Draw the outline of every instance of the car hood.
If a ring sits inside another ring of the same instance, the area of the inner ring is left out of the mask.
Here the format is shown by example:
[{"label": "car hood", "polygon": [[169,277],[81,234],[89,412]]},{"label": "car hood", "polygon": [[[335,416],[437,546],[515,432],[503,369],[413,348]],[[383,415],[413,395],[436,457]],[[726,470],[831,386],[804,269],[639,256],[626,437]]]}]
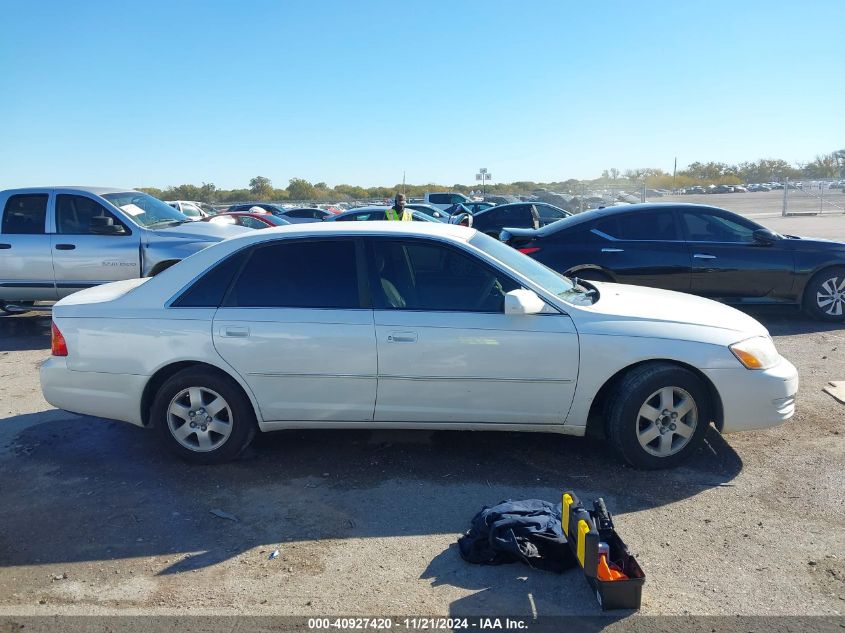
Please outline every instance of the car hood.
[{"label": "car hood", "polygon": [[222,240],[236,235],[255,230],[250,228],[234,225],[226,225],[207,222],[189,222],[179,225],[151,230],[149,232],[157,238],[170,238],[213,242]]},{"label": "car hood", "polygon": [[637,286],[598,282],[590,282],[599,290],[599,300],[592,305],[580,308],[587,316],[578,330],[596,333],[660,337],[723,343],[727,341],[734,342],[754,336],[769,336],[766,328],[754,318],[738,310],[718,302],[684,293]]}]

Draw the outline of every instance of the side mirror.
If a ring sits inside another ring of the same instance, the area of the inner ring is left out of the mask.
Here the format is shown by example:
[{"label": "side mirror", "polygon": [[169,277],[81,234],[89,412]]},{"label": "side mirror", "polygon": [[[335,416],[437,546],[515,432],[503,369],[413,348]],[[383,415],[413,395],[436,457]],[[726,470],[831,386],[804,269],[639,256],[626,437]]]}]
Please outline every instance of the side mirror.
[{"label": "side mirror", "polygon": [[506,293],[504,311],[506,315],[524,315],[537,314],[543,311],[546,304],[535,292],[525,289],[517,289]]},{"label": "side mirror", "polygon": [[113,218],[106,216],[95,216],[91,218],[89,226],[89,231],[94,234],[103,235],[116,235],[123,234],[125,231],[123,226],[114,223]]},{"label": "side mirror", "polygon": [[778,235],[769,229],[762,228],[754,231],[753,234],[753,239],[755,243],[768,246],[774,244],[779,239]]}]

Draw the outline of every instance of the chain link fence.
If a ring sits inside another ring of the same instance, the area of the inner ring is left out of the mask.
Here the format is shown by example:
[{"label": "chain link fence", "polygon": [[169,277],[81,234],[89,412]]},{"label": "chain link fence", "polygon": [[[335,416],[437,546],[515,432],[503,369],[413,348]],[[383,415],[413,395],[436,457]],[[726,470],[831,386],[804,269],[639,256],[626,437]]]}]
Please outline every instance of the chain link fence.
[{"label": "chain link fence", "polygon": [[788,178],[784,185],[782,211],[782,216],[836,214],[845,213],[845,180],[811,180],[790,182]]}]

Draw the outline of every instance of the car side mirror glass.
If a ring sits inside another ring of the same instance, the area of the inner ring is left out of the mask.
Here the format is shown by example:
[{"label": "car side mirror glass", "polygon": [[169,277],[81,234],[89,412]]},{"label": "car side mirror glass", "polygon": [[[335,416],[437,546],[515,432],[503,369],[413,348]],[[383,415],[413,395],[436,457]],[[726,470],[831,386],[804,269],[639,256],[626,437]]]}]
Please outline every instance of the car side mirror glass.
[{"label": "car side mirror glass", "polygon": [[778,235],[769,229],[762,228],[754,231],[753,234],[753,238],[754,242],[759,244],[766,245],[770,245],[778,240]]},{"label": "car side mirror glass", "polygon": [[516,289],[505,294],[504,310],[506,315],[528,315],[540,313],[544,311],[546,304],[535,292],[525,289]]}]

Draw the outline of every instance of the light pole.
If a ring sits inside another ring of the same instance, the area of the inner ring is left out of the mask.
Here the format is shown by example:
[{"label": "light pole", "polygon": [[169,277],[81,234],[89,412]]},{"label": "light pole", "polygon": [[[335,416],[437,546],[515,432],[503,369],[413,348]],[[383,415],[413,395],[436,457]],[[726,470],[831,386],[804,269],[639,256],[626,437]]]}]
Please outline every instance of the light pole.
[{"label": "light pole", "polygon": [[486,195],[486,189],[485,185],[486,181],[491,180],[492,176],[488,171],[487,168],[480,168],[478,173],[475,176],[477,181],[481,181],[482,185],[482,196]]}]

